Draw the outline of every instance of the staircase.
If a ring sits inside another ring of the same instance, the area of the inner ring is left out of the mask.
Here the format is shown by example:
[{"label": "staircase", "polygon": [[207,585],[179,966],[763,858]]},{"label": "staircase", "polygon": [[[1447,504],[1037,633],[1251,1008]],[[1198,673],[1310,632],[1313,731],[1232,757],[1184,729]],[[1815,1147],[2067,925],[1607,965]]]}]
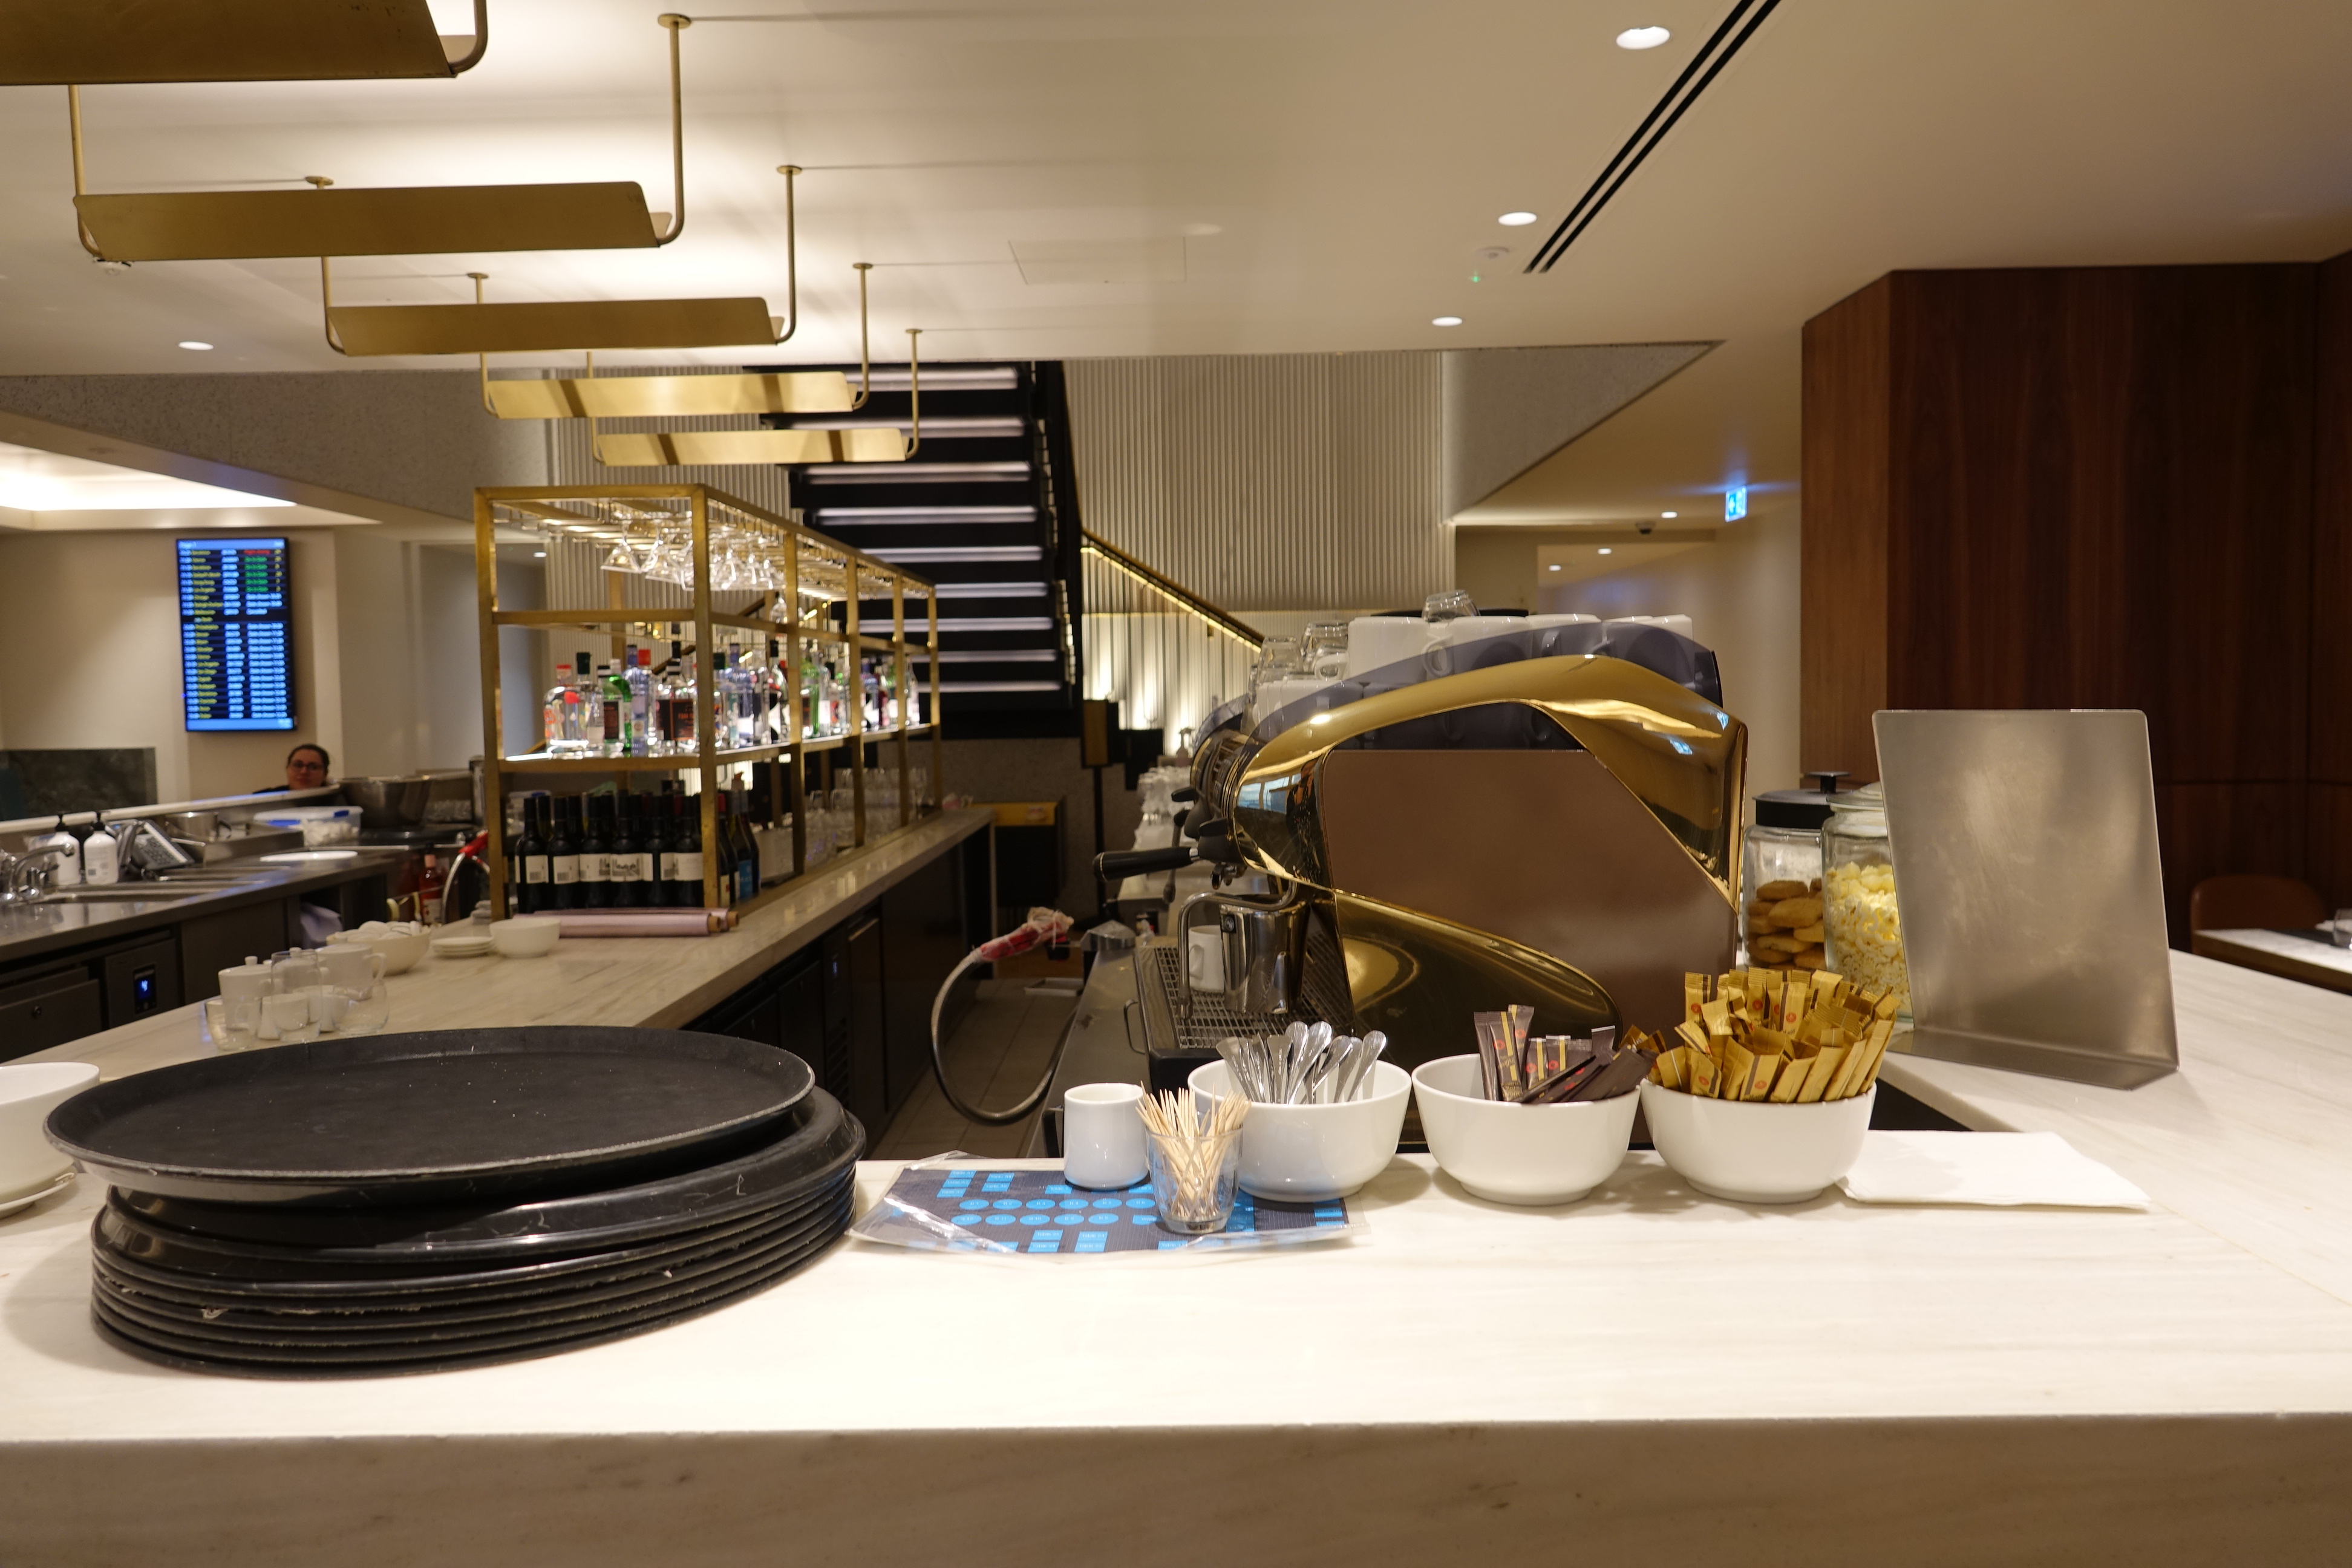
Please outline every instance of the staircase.
[{"label": "staircase", "polygon": [[[950,732],[956,739],[1076,733],[1079,543],[1066,401],[1058,363],[924,366],[920,377],[921,446],[907,463],[799,465],[791,471],[791,491],[807,526],[939,584],[940,687]],[[773,428],[910,427],[910,374],[902,364],[874,367],[868,403],[853,414],[768,416]],[[860,617],[889,618],[887,604],[865,604]],[[858,366],[793,367],[844,369],[856,385]]]}]

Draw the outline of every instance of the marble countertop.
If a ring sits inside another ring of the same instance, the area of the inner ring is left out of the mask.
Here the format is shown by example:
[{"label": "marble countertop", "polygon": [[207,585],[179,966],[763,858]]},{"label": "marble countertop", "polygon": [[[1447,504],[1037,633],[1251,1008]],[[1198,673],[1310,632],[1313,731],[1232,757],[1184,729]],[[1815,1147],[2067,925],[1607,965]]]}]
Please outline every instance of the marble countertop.
[{"label": "marble countertop", "polygon": [[[824,932],[860,903],[879,894],[947,847],[989,827],[993,816],[986,810],[969,809],[939,815],[824,867],[785,897],[754,910],[733,931],[693,938],[565,938],[546,958],[452,958],[429,954],[407,973],[388,978],[392,1031],[573,1023],[676,1027],[688,1022]],[[213,1053],[194,1005],[17,1059],[89,1061],[110,1079]]]},{"label": "marble countertop", "polygon": [[2352,997],[2177,951],[2171,960],[2180,1069],[2136,1090],[2108,1089],[1890,1053],[1881,1071],[1885,1080],[1975,1129],[2058,1132],[2086,1154],[2110,1164],[2181,1216],[2342,1300],[2352,1303]]},{"label": "marble countertop", "polygon": [[[1423,1157],[1400,1157],[1358,1199],[1368,1234],[1347,1243],[1225,1257],[958,1258],[845,1242],[786,1283],[713,1314],[637,1339],[512,1365],[361,1383],[244,1381],[157,1369],[105,1346],[89,1325],[86,1227],[101,1194],[88,1183],[0,1225],[0,1562],[602,1563],[1195,1562],[1205,1549],[1254,1563],[1559,1562],[1575,1553],[1687,1563],[2163,1563],[2326,1555],[2352,1523],[2340,1479],[2352,1459],[2352,1280],[2337,1272],[2352,1193],[2343,1146],[2352,1001],[2184,956],[2176,960],[2184,1070],[2128,1094],[1893,1058],[1886,1077],[1977,1126],[2054,1127],[2157,1196],[2149,1212],[1869,1207],[1832,1195],[1780,1209],[1698,1196],[1643,1152],[1578,1205],[1523,1211],[1473,1199]],[[898,1167],[866,1164],[858,1198],[869,1206]]]}]

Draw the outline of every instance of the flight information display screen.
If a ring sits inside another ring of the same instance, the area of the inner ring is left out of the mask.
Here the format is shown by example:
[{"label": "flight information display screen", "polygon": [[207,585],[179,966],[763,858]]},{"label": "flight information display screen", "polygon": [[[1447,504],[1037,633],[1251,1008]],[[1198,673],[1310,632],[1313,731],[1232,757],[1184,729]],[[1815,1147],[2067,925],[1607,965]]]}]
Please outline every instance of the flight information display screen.
[{"label": "flight information display screen", "polygon": [[177,542],[186,730],[193,731],[291,730],[295,725],[290,660],[289,571],[286,538],[187,538]]}]

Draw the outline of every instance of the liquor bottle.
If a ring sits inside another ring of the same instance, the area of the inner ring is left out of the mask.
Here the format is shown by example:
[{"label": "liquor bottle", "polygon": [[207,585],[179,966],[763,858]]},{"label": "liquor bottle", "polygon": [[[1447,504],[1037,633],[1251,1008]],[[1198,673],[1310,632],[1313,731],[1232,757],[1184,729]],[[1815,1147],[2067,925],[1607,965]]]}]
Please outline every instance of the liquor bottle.
[{"label": "liquor bottle", "polygon": [[579,847],[579,893],[574,908],[604,909],[612,907],[609,858],[611,795],[596,795],[585,798]]},{"label": "liquor bottle", "polygon": [[671,796],[672,816],[667,858],[667,902],[674,907],[695,908],[703,907],[704,847],[698,803],[680,791]]},{"label": "liquor bottle", "polygon": [[740,786],[727,793],[730,801],[729,832],[732,845],[733,901],[740,903],[756,895],[759,884],[757,847],[752,833],[748,804]]},{"label": "liquor bottle", "polygon": [[732,817],[738,849],[737,874],[737,899],[740,903],[756,897],[762,880],[758,836],[751,813],[752,808],[746,791],[739,786],[736,795],[736,809]]},{"label": "liquor bottle", "polygon": [[697,745],[695,710],[696,684],[689,661],[679,640],[672,639],[670,657],[658,677],[655,695],[660,712],[659,726],[665,755],[692,752]]},{"label": "liquor bottle", "polygon": [[734,747],[734,674],[727,649],[714,649],[711,658],[711,674],[706,697],[710,708],[714,745],[722,751]]},{"label": "liquor bottle", "polygon": [[721,907],[734,904],[738,879],[738,862],[729,793],[721,788],[714,797],[713,837],[706,851],[715,863],[718,897]]},{"label": "liquor bottle", "polygon": [[555,684],[546,692],[542,707],[543,749],[551,754],[562,755],[566,753],[567,700],[571,694],[572,667],[567,664],[558,664],[555,668]]},{"label": "liquor bottle", "polygon": [[552,876],[550,844],[544,831],[547,797],[541,794],[526,796],[523,803],[523,833],[515,851],[522,866],[520,913],[532,914],[546,912],[552,909]]},{"label": "liquor bottle", "polygon": [[417,918],[423,924],[433,925],[441,923],[446,878],[435,852],[427,852],[424,855],[417,892]]},{"label": "liquor bottle", "polygon": [[633,754],[631,689],[614,662],[607,660],[597,665],[597,683],[603,698],[603,755],[614,757]]},{"label": "liquor bottle", "polygon": [[623,672],[627,688],[628,731],[631,738],[631,755],[642,756],[660,754],[654,727],[656,714],[652,697],[653,679],[650,647],[633,646],[628,648]]}]

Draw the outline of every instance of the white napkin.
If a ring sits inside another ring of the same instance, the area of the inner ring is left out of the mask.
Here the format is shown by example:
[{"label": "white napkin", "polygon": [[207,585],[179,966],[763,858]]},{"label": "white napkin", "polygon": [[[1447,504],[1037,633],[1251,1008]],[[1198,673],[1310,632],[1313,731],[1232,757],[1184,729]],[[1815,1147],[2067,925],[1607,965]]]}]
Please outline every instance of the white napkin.
[{"label": "white napkin", "polygon": [[1873,1131],[1865,1135],[1863,1152],[1841,1184],[1849,1197],[1862,1203],[1895,1205],[2032,1205],[2120,1208],[2150,1207],[2147,1195],[2112,1169],[2084,1155],[2055,1132],[2021,1133]]}]

